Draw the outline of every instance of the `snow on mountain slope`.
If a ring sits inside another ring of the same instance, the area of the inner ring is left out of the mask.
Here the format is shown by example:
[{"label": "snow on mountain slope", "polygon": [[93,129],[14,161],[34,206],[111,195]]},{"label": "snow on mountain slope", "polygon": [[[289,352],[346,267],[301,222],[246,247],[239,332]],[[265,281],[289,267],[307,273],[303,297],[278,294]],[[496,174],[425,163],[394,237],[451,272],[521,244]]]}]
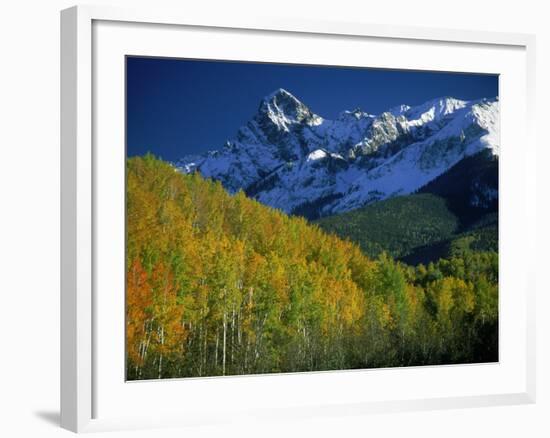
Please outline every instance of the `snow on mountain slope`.
[{"label": "snow on mountain slope", "polygon": [[289,213],[298,213],[310,217],[324,216],[357,208],[369,203],[392,196],[411,193],[435,178],[465,157],[486,149],[498,156],[499,111],[497,99],[483,99],[469,102],[447,97],[434,99],[415,107],[400,105],[378,115],[369,114],[359,109],[342,112],[335,120],[327,120],[312,112],[307,106],[286,90],[280,89],[267,96],[261,101],[256,116],[238,131],[234,139],[227,141],[222,149],[201,155],[185,157],[174,165],[184,173],[199,171],[203,176],[219,180],[231,193],[241,189],[261,202]]}]

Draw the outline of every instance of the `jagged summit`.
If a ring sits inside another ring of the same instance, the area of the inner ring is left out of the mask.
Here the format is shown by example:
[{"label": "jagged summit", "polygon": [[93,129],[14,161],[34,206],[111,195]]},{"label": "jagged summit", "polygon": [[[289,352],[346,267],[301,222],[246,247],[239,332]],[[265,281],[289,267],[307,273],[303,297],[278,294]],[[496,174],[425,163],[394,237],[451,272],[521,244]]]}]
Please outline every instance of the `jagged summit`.
[{"label": "jagged summit", "polygon": [[237,135],[216,151],[198,156],[186,157],[175,164],[179,170],[186,173],[200,171],[204,176],[218,180],[231,192],[242,190],[262,203],[289,212],[304,211],[305,206],[314,206],[316,214],[323,216],[354,209],[385,198],[413,192],[429,182],[463,159],[484,150],[497,157],[499,152],[499,104],[496,98],[466,101],[447,96],[433,99],[417,106],[399,105],[377,115],[369,114],[358,108],[343,112],[334,120],[325,119],[317,115],[305,104],[287,90],[280,88],[269,94],[261,100],[257,114],[237,131]]},{"label": "jagged summit", "polygon": [[364,118],[370,118],[375,117],[375,116],[363,111],[360,107],[356,107],[355,109],[351,110],[346,110],[340,113],[338,117],[338,119],[344,119],[352,118],[358,120]]},{"label": "jagged summit", "polygon": [[387,112],[391,113],[392,115],[397,116],[403,115],[412,108],[408,105],[404,104],[401,104],[394,107],[390,108]]},{"label": "jagged summit", "polygon": [[442,97],[434,98],[420,105],[408,109],[404,114],[409,120],[420,120],[425,123],[439,119],[465,107],[469,102],[447,96]]},{"label": "jagged summit", "polygon": [[269,94],[265,96],[262,100],[265,101],[273,101],[281,99],[289,99],[300,102],[299,101],[294,95],[285,89],[283,88],[278,88]]},{"label": "jagged summit", "polygon": [[267,117],[272,122],[279,127],[287,131],[292,124],[300,123],[304,122],[308,124],[314,124],[319,123],[322,119],[311,111],[306,105],[285,89],[279,88],[262,99],[258,111],[260,119]]}]

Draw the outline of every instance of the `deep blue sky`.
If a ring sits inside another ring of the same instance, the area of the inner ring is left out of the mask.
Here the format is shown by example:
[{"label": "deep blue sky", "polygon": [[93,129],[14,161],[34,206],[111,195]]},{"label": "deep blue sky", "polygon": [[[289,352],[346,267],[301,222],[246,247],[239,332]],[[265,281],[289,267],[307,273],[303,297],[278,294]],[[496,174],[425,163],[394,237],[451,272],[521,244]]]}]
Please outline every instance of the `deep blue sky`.
[{"label": "deep blue sky", "polygon": [[417,105],[435,97],[450,96],[466,100],[498,96],[498,76],[484,75],[331,67],[185,60],[175,59],[128,57],[127,63],[127,156],[141,155],[149,151],[166,160],[175,160],[185,155],[217,149],[254,115],[262,98],[278,88],[285,88],[318,114],[326,118],[334,118],[342,111],[359,107],[364,111],[376,114],[399,104]]}]

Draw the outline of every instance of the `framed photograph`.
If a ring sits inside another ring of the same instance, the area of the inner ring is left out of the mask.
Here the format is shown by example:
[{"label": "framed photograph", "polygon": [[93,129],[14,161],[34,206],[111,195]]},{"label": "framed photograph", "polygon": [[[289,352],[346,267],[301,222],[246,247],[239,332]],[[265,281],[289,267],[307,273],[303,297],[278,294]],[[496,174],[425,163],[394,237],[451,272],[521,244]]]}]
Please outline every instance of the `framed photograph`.
[{"label": "framed photograph", "polygon": [[270,419],[535,402],[533,273],[530,261],[535,233],[535,145],[532,137],[534,36],[349,23],[222,17],[76,6],[61,13],[62,133],[62,371],[61,426],[74,431],[209,424],[249,418]]}]

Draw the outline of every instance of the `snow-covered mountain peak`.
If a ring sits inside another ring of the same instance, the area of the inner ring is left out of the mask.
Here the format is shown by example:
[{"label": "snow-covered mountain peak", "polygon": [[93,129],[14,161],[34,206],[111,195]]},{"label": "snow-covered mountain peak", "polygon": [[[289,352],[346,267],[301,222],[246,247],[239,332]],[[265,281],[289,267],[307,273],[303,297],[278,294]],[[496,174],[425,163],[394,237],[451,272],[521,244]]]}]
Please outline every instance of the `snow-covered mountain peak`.
[{"label": "snow-covered mountain peak", "polygon": [[417,124],[422,124],[440,120],[444,117],[455,112],[456,111],[465,107],[468,102],[451,97],[440,97],[428,101],[420,105],[408,109],[404,114],[410,121],[417,121]]},{"label": "snow-covered mountain peak", "polygon": [[338,120],[346,121],[351,120],[358,120],[368,118],[374,118],[374,116],[368,113],[363,111],[358,107],[353,110],[346,110],[340,113],[338,117]]},{"label": "snow-covered mountain peak", "polygon": [[375,116],[358,109],[343,112],[334,120],[324,119],[312,112],[304,103],[284,89],[278,89],[261,100],[258,112],[248,123],[239,129],[236,136],[216,151],[197,156],[184,157],[175,166],[184,173],[199,171],[203,176],[221,181],[225,188],[233,193],[241,189],[262,203],[289,212],[303,213],[312,207],[321,216],[351,210],[381,199],[413,192],[440,175],[466,157],[488,150],[496,157],[499,152],[499,104],[497,99],[481,99],[469,102],[450,97],[436,98],[415,107],[400,105]]},{"label": "snow-covered mountain peak", "polygon": [[388,112],[395,116],[399,116],[403,115],[412,108],[410,106],[405,104],[402,104],[391,108],[386,112]]},{"label": "snow-covered mountain peak", "polygon": [[278,88],[264,97],[262,100],[265,101],[272,101],[283,100],[287,99],[301,103],[294,95],[285,89],[283,88]]},{"label": "snow-covered mountain peak", "polygon": [[262,99],[258,113],[260,118],[267,118],[279,128],[288,131],[291,124],[305,123],[309,125],[317,125],[322,122],[322,118],[313,113],[306,105],[285,89],[279,88]]}]

